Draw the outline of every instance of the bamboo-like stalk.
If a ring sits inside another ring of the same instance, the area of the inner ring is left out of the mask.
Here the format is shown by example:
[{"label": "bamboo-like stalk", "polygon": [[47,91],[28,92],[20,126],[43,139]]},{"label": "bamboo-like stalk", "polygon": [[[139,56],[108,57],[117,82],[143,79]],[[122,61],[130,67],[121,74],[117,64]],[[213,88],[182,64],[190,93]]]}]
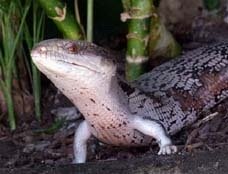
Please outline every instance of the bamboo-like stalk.
[{"label": "bamboo-like stalk", "polygon": [[158,56],[169,57],[174,57],[180,54],[181,49],[179,45],[175,40],[171,34],[165,27],[162,23],[156,11],[156,9],[153,3],[153,0],[121,0],[125,11],[121,16],[122,21],[125,21],[129,19],[128,26],[128,33],[127,37],[128,41],[127,43],[126,64],[126,78],[129,80],[133,80],[137,78],[137,77],[145,72],[149,58],[153,58]]},{"label": "bamboo-like stalk", "polygon": [[122,0],[122,3],[125,11],[121,16],[122,21],[125,21],[129,19],[128,24],[127,46],[126,61],[126,76],[127,80],[133,80],[137,78],[137,77],[145,72],[147,63],[149,59],[148,48],[147,50],[149,36],[150,32],[150,18],[152,14],[151,13],[153,5],[151,0]]},{"label": "bamboo-like stalk", "polygon": [[81,30],[80,26],[76,20],[73,14],[67,6],[67,4],[62,2],[63,1],[55,0],[38,0],[38,1],[47,14],[49,18],[51,18],[54,22],[58,28],[63,34],[64,37],[66,38],[78,40],[79,39],[84,39],[84,36],[82,31]]}]

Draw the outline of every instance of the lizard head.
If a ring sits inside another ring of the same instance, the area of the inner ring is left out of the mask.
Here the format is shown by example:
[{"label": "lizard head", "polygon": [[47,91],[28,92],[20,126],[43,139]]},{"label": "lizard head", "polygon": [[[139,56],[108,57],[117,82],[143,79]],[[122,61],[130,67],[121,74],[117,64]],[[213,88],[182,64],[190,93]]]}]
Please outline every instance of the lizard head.
[{"label": "lizard head", "polygon": [[33,61],[40,71],[44,73],[47,77],[54,76],[59,76],[73,80],[80,80],[80,79],[85,81],[103,80],[111,79],[111,77],[115,75],[116,71],[116,66],[114,56],[107,50],[94,44],[88,42],[82,41],[78,41],[59,39],[49,39],[51,40],[46,40],[39,43],[34,47],[31,53],[31,58],[32,56]]}]

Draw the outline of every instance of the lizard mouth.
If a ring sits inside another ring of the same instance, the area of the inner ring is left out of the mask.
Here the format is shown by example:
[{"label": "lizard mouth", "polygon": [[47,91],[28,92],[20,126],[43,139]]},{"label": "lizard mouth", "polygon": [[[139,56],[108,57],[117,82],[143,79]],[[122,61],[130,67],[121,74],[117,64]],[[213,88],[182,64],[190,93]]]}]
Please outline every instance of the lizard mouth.
[{"label": "lizard mouth", "polygon": [[[54,61],[65,64],[79,68],[90,71],[97,73],[101,73],[98,71],[94,69],[96,68],[92,68],[88,66],[78,63],[74,62],[76,61],[71,61],[68,59],[66,60],[62,59],[63,60],[58,59],[54,59]],[[44,57],[42,56],[44,55],[38,52],[36,51],[38,50],[33,50],[31,54],[31,55],[34,61],[35,60],[39,60],[39,59],[43,57],[44,59],[46,59],[45,55]],[[87,64],[89,64],[88,62]]]},{"label": "lizard mouth", "polygon": [[87,66],[73,62],[66,61],[62,60],[58,60],[58,62],[62,62],[63,63],[72,65],[77,67],[91,71],[96,73],[100,73],[100,72]]}]

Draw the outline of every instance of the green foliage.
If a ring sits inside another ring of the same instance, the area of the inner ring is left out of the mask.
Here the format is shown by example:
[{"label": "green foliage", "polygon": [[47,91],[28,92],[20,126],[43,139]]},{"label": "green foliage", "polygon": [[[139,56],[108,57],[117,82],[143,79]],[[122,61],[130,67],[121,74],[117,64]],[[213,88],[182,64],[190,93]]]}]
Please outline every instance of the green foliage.
[{"label": "green foliage", "polygon": [[[39,7],[36,1],[33,1],[32,6],[32,30],[29,30],[29,28],[28,23],[26,23],[24,35],[29,50],[31,50],[33,46],[43,38],[44,34],[44,30],[45,16],[44,11],[40,8]],[[40,73],[34,64],[32,62],[32,77],[33,91],[35,107],[35,113],[37,120],[41,121],[41,105],[40,101],[41,95],[41,86]],[[29,63],[27,61],[27,68],[30,69]],[[28,59],[29,58],[25,59],[28,60]],[[30,54],[29,57],[30,59]]]},{"label": "green foliage", "polygon": [[204,0],[203,3],[204,1],[204,5],[206,8],[207,9],[210,11],[213,10],[218,9],[220,5],[220,0]]},{"label": "green foliage", "polygon": [[1,38],[2,38],[1,43],[2,43],[0,53],[0,67],[1,71],[0,88],[2,91],[4,95],[7,106],[8,112],[8,118],[10,126],[10,127],[13,131],[16,127],[16,123],[15,118],[13,101],[12,96],[12,86],[13,74],[16,70],[13,68],[16,67],[15,62],[17,51],[17,47],[20,43],[23,31],[23,29],[27,13],[28,13],[30,5],[30,2],[25,3],[24,10],[22,15],[21,18],[17,16],[20,16],[20,12],[18,10],[16,2],[12,1],[11,1],[9,5],[9,7],[8,11],[0,11],[0,16]]},{"label": "green foliage", "polygon": [[[26,53],[26,48],[24,47],[23,40],[25,39],[28,48],[32,49],[33,45],[37,42],[43,37],[44,25],[44,14],[38,6],[36,1],[28,0],[22,3],[19,1],[10,1],[9,6],[5,6],[5,3],[1,4],[0,6],[4,8],[0,12],[1,24],[0,22],[1,30],[1,43],[2,43],[0,51],[0,65],[1,69],[0,90],[3,92],[7,106],[9,123],[12,130],[16,129],[16,122],[14,110],[14,106],[12,94],[12,81],[17,72],[18,67],[17,66],[16,60],[18,57],[24,57],[27,67],[27,71],[30,72],[30,77],[32,77],[33,90],[35,103],[35,109],[36,117],[39,121],[41,119],[40,98],[40,74],[34,65],[30,66],[30,55]],[[32,12],[33,18],[32,23],[32,27],[27,24],[29,23],[26,19],[28,12],[32,6]],[[24,53],[23,56],[19,55],[19,53]]]},{"label": "green foliage", "polygon": [[10,5],[10,2],[12,1],[6,0],[0,0],[0,11],[3,11],[1,12],[7,13],[10,8],[9,9]]}]

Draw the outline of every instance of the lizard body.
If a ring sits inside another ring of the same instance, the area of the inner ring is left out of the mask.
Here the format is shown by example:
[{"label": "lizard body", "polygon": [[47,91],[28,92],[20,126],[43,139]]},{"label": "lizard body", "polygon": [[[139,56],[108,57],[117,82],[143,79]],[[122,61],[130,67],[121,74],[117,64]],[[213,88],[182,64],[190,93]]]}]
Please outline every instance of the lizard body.
[{"label": "lizard body", "polygon": [[[149,116],[152,108],[158,113],[156,119],[161,121],[169,134],[174,134],[184,127],[194,122],[202,112],[208,110],[223,100],[228,97],[228,42],[220,41],[220,42],[204,46],[186,53],[178,58],[174,59],[155,68],[150,72],[143,75],[136,80],[133,85],[145,93],[149,94],[156,104],[150,105],[145,105],[140,109],[137,107],[140,102],[139,101],[135,102],[137,104],[131,106],[133,102],[129,101],[130,105],[132,109],[137,108],[137,113]],[[157,104],[157,108],[153,107]]]},{"label": "lizard body", "polygon": [[186,126],[194,122],[202,111],[209,109],[228,96],[228,69],[227,65],[228,43],[224,42],[204,47],[197,49],[157,67],[150,72],[143,75],[137,80],[130,84],[120,79],[116,73],[116,64],[115,57],[107,50],[87,42],[56,39],[52,39],[40,43],[34,47],[31,54],[34,62],[37,66],[78,108],[85,118],[76,131],[74,142],[75,163],[85,162],[86,158],[86,143],[91,135],[106,143],[119,146],[142,146],[149,145],[153,139],[156,139],[160,147],[159,154],[171,154],[177,151],[176,146],[172,145],[171,141],[167,134],[174,134]]}]

